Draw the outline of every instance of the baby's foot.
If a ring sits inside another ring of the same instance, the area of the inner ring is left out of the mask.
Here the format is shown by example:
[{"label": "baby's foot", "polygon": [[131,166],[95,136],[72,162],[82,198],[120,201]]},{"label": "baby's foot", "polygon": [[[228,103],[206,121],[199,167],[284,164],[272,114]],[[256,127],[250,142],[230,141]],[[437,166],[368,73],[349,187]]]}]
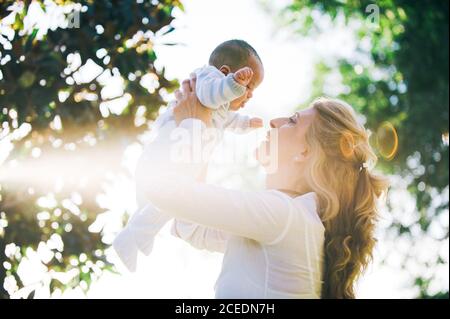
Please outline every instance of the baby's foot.
[{"label": "baby's foot", "polygon": [[234,74],[234,78],[240,85],[247,86],[252,78],[253,76],[253,72],[251,68],[247,67],[243,67],[235,72]]},{"label": "baby's foot", "polygon": [[259,128],[263,127],[263,120],[260,118],[258,118],[254,117],[256,118],[251,118],[250,121],[250,125],[249,123],[250,128]]}]

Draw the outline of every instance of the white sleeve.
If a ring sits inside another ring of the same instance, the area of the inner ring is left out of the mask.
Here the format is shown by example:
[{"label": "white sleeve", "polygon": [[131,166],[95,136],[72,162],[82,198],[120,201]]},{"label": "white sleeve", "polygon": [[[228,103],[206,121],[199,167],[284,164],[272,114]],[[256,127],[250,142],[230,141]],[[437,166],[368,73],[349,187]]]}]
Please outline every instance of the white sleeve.
[{"label": "white sleeve", "polygon": [[189,222],[180,220],[174,218],[171,230],[171,234],[176,237],[182,239],[190,244],[194,247],[200,249],[205,249],[212,252],[218,252],[222,253],[225,252],[226,246],[230,235],[227,233],[216,229],[210,228]]},{"label": "white sleeve", "polygon": [[[182,175],[188,175],[194,178],[199,176],[207,159],[208,154],[201,147],[204,142],[204,123],[198,120],[194,121],[183,120],[183,125],[177,126],[174,120],[170,120],[158,130],[158,133],[152,142],[146,146],[138,162],[135,174],[136,188],[139,206],[142,207],[148,202],[148,198],[142,197],[141,194],[142,185],[148,183],[156,183],[159,179],[163,177],[166,171],[171,171],[174,173]],[[213,151],[211,146],[211,152]]]},{"label": "white sleeve", "polygon": [[159,115],[154,122],[151,127],[151,131],[152,140],[157,133],[160,128],[162,127],[173,118],[173,109],[176,105],[176,101],[172,101],[168,103],[167,108],[164,113]]},{"label": "white sleeve", "polygon": [[226,121],[224,123],[224,129],[232,130],[236,132],[237,133],[247,133],[250,127],[250,117],[245,115],[242,115],[236,112],[229,111],[228,114]]},{"label": "white sleeve", "polygon": [[250,238],[266,244],[274,242],[284,231],[288,227],[292,212],[290,206],[285,197],[280,195],[276,192],[266,191],[243,191],[231,190],[216,186],[200,183],[190,179],[186,179],[175,176],[169,177],[157,185],[148,185],[146,193],[150,200],[162,210],[175,217],[224,231],[239,236]]},{"label": "white sleeve", "polygon": [[243,95],[246,91],[246,87],[241,85],[235,81],[232,73],[225,76],[218,70],[210,66],[201,69],[197,72],[196,93],[199,100],[204,106],[216,110],[222,105],[226,104]]},{"label": "white sleeve", "polygon": [[[176,163],[170,162],[170,167],[159,174],[157,181],[142,184],[142,195],[160,209],[173,217],[227,232],[235,235],[250,238],[265,243],[271,243],[279,238],[289,225],[292,213],[292,205],[282,193],[271,191],[245,191],[231,190],[198,182],[193,178],[180,173]],[[189,119],[182,122],[180,125],[191,130],[196,120]],[[171,148],[169,143],[166,147]]]}]

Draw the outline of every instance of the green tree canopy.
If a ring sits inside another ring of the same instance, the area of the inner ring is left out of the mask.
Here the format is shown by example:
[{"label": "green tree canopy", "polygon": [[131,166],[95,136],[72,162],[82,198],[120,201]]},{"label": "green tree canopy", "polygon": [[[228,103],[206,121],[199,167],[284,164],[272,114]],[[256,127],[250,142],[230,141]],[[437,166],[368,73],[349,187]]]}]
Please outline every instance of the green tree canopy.
[{"label": "green tree canopy", "polygon": [[[33,287],[49,284],[51,290],[79,286],[86,290],[93,278],[98,278],[103,270],[113,268],[105,257],[106,244],[102,240],[101,228],[93,231],[88,228],[103,211],[95,197],[102,192],[108,173],[128,174],[121,162],[124,149],[136,140],[137,136],[148,128],[145,124],[155,117],[160,106],[165,104],[163,96],[177,87],[177,82],[165,79],[164,70],[155,69],[154,40],[173,30],[171,25],[173,9],[182,5],[176,0],[130,1],[101,0],[76,2],[59,0],[52,5],[39,1],[0,1],[0,138],[12,145],[9,156],[2,161],[0,184],[0,297],[4,297],[26,285],[18,273],[21,261],[37,251],[47,252],[42,262],[48,275],[46,281],[38,282],[29,289],[32,297]],[[46,14],[39,23],[31,24],[29,19],[38,13]],[[118,80],[117,92],[108,92],[107,86]],[[68,280],[61,279],[61,274],[72,274]],[[64,175],[64,183],[57,182],[60,175]],[[66,165],[63,170],[57,166],[62,162]],[[32,180],[37,173],[39,180]]]},{"label": "green tree canopy", "polygon": [[[347,24],[351,21],[361,22],[355,31],[359,43],[357,52],[370,58],[368,63],[354,59],[343,59],[338,61],[338,67],[345,89],[337,96],[351,104],[367,118],[367,125],[373,132],[373,143],[382,158],[380,166],[384,171],[401,176],[408,184],[408,190],[416,199],[417,212],[412,223],[394,219],[391,226],[395,237],[409,237],[414,243],[425,237],[434,239],[439,246],[448,243],[448,221],[440,222],[442,215],[448,215],[449,156],[449,64],[449,2],[440,0],[420,1],[395,0],[371,1],[360,0],[352,1],[333,1],[295,0],[281,12],[282,20],[295,28],[300,36],[314,36],[322,32],[318,17],[329,17],[335,23],[343,19]],[[327,75],[335,66],[324,62],[319,65],[313,97],[327,93],[323,85]],[[420,289],[419,297],[430,297],[429,287],[434,278],[434,273],[417,275],[414,284]],[[448,272],[448,262],[438,252],[426,265],[429,270],[446,263]],[[395,155],[391,153],[395,144],[392,126],[397,130],[399,144]],[[411,260],[418,256],[405,256],[402,268]],[[448,296],[448,291],[443,291],[435,296]]]}]

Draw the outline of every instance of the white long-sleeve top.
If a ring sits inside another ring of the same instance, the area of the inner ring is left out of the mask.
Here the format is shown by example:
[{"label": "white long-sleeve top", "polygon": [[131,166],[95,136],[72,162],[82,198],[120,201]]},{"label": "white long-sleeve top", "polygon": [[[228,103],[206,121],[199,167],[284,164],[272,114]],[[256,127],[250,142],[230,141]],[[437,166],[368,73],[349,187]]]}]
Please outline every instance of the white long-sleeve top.
[{"label": "white long-sleeve top", "polygon": [[[189,174],[180,174],[180,164],[167,162],[167,168],[155,179],[146,183],[145,178],[137,190],[139,199],[151,202],[154,207],[177,219],[173,224],[172,233],[188,241],[197,248],[204,248],[215,251],[225,251],[222,270],[215,286],[216,298],[319,298],[321,290],[321,277],[323,258],[324,228],[318,216],[314,192],[293,198],[277,190],[251,191],[231,190],[198,182],[194,177],[201,169],[203,163],[190,163]],[[140,232],[131,231],[128,235],[130,240],[122,240],[119,250],[131,256],[137,251],[135,243]],[[161,133],[158,137],[160,144],[166,146],[166,151],[159,152],[162,157],[170,153],[170,138]],[[179,125],[192,132],[194,124],[199,125],[200,121],[188,119]],[[168,132],[175,127],[175,122],[169,122],[166,127]]]},{"label": "white long-sleeve top", "polygon": [[196,94],[200,102],[205,106],[214,110],[213,115],[213,122],[216,127],[221,127],[225,129],[236,130],[241,130],[245,132],[249,127],[249,117],[229,110],[230,102],[242,96],[246,91],[246,87],[236,82],[232,72],[225,76],[222,72],[215,67],[210,65],[208,65],[196,70],[195,72],[197,80],[196,83]]},{"label": "white long-sleeve top", "polygon": [[[236,82],[232,73],[225,75],[215,67],[210,65],[207,65],[194,71],[196,75],[196,94],[201,103],[205,106],[212,109],[217,110],[225,106],[235,99],[243,95],[246,91],[246,87]],[[224,110],[225,111],[229,110],[227,106]]]},{"label": "white long-sleeve top", "polygon": [[[205,106],[213,110],[212,119],[213,126],[218,129],[231,130],[237,133],[246,133],[250,128],[250,117],[230,110],[230,102],[242,96],[246,91],[246,87],[241,85],[235,81],[232,72],[225,76],[223,73],[213,66],[208,65],[193,71],[196,75],[196,94],[200,102]],[[173,108],[176,104],[172,101],[165,112],[159,116],[154,125],[154,129],[156,130],[163,126],[168,122],[173,120]]]}]

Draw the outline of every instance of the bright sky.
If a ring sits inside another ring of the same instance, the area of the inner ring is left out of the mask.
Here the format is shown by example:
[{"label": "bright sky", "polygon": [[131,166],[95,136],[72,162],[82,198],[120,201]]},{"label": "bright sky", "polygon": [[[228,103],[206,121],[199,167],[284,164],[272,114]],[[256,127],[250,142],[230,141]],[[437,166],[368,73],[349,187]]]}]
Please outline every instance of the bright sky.
[{"label": "bright sky", "polygon": [[[272,16],[262,11],[257,0],[244,1],[234,0],[221,1],[213,0],[211,1],[185,1],[185,13],[176,10],[174,25],[177,30],[168,36],[157,41],[156,49],[158,57],[157,66],[166,66],[168,77],[182,79],[187,77],[192,70],[206,64],[213,49],[222,42],[234,38],[243,39],[250,43],[258,52],[264,64],[265,76],[263,83],[255,92],[254,97],[244,112],[257,115],[267,119],[292,112],[298,105],[308,99],[311,91],[311,84],[314,74],[314,62],[319,56],[319,51],[321,56],[350,56],[355,45],[350,33],[338,28],[320,37],[320,41],[315,42],[310,39],[302,39],[298,36],[294,36],[289,32],[283,32],[275,26]],[[181,44],[174,46],[166,46],[157,44],[171,42]],[[279,6],[287,1],[276,1]]]}]

